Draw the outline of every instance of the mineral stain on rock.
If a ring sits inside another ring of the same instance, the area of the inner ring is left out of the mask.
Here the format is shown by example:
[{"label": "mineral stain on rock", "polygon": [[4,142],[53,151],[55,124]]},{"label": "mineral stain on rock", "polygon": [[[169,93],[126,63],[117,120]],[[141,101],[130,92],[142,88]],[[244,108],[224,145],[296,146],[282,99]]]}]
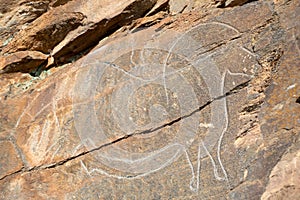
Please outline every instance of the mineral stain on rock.
[{"label": "mineral stain on rock", "polygon": [[299,169],[300,97],[299,44],[298,35],[300,31],[299,1],[272,0],[262,1],[228,0],[182,1],[173,0],[129,1],[62,0],[10,1],[0,1],[0,103],[0,199],[239,199],[299,199]]}]

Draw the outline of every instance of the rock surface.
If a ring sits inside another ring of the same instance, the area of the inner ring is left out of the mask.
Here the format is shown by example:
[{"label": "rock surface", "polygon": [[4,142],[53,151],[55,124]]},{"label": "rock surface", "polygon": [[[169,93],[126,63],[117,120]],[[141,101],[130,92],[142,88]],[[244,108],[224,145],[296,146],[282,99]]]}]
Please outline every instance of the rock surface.
[{"label": "rock surface", "polygon": [[31,72],[31,71],[36,69],[36,67],[42,64],[48,57],[48,56],[40,52],[36,51],[19,51],[17,52],[16,52],[0,58],[0,68],[1,72],[27,72]]},{"label": "rock surface", "polygon": [[0,63],[0,152],[0,199],[212,199],[299,199],[299,182],[300,86],[299,56],[300,52],[300,2],[280,0],[256,1],[196,1],[157,0],[145,1],[135,0],[118,2],[89,0],[42,0],[30,1],[21,0],[5,2],[0,7],[1,42]]}]

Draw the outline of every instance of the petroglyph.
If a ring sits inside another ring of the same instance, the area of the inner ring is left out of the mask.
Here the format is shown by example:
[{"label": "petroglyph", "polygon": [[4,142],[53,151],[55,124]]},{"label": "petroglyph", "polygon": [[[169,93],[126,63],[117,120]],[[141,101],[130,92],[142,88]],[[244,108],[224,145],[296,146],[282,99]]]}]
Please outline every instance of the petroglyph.
[{"label": "petroglyph", "polygon": [[[58,86],[51,84],[45,89],[37,92],[18,119],[14,129],[11,134],[15,137],[22,150],[28,153],[26,158],[29,162],[30,167],[50,164],[65,156],[75,157],[86,151],[91,151],[94,157],[102,164],[121,173],[122,175],[111,173],[99,167],[88,168],[82,161],[81,164],[83,169],[90,177],[98,173],[117,179],[135,179],[148,176],[169,166],[184,156],[191,171],[190,183],[189,188],[196,193],[200,190],[201,161],[206,158],[210,160],[215,180],[228,181],[228,177],[226,169],[222,162],[221,154],[222,142],[228,127],[228,116],[226,98],[226,93],[235,87],[251,79],[253,74],[251,70],[256,63],[256,55],[236,42],[241,33],[229,25],[215,22],[198,25],[184,33],[169,31],[158,33],[152,28],[134,33],[119,41],[112,42],[88,54],[78,69],[72,71],[76,77],[75,85],[71,93],[68,84],[68,79],[74,75],[68,74]],[[64,130],[69,130],[70,123],[62,123],[65,119],[71,121],[75,127],[81,141],[74,141],[74,145],[70,149]],[[60,107],[59,101],[68,101],[69,94],[73,94],[70,108]],[[73,109],[71,113],[75,119],[62,115],[61,109]],[[239,56],[232,64],[228,65],[229,60],[221,55]],[[208,30],[222,34],[222,38],[203,34]],[[197,153],[190,151],[192,144],[197,145]],[[33,102],[43,102],[37,105]],[[29,135],[24,140],[23,135]],[[127,139],[117,140],[123,137]]]},{"label": "petroglyph", "polygon": [[[121,41],[112,42],[90,53],[84,60],[74,88],[73,105],[75,116],[75,125],[81,139],[90,142],[84,143],[87,149],[92,149],[114,138],[126,135],[131,137],[116,143],[94,153],[94,157],[105,166],[124,173],[124,175],[111,174],[103,169],[95,167],[88,169],[82,161],[81,165],[88,175],[92,175],[96,172],[111,177],[121,179],[135,179],[149,175],[162,169],[175,162],[184,155],[191,170],[190,189],[195,192],[199,191],[201,159],[209,157],[214,173],[215,178],[220,181],[228,181],[228,177],[225,167],[222,163],[221,154],[222,141],[228,127],[228,117],[226,101],[226,94],[230,88],[230,84],[226,86],[228,78],[233,78],[232,85],[236,86],[250,79],[252,75],[251,70],[256,61],[256,55],[244,47],[240,46],[234,42],[242,35],[237,29],[229,25],[218,22],[212,22],[199,25],[183,33],[167,31],[161,34],[157,33],[152,29],[131,34]],[[224,59],[217,59],[223,54],[229,54],[228,47],[233,55],[239,56],[238,63],[232,63],[232,68],[223,68],[221,62],[231,62]],[[195,141],[199,144],[196,167],[194,167],[189,152],[190,145]],[[222,37],[210,37],[204,34],[209,29],[222,32]],[[211,102],[208,112],[195,112],[199,107],[204,106],[207,102]],[[216,144],[216,162],[211,153]],[[234,80],[235,76],[242,77],[242,80]],[[242,65],[238,71],[234,65]],[[171,126],[163,126],[170,122]],[[222,175],[217,171],[221,169]],[[217,42],[221,45],[214,46]]]},{"label": "petroglyph", "polygon": [[[3,73],[1,79],[0,148],[2,148],[0,156],[0,199],[98,199],[259,199],[264,192],[275,198],[287,195],[296,200],[295,176],[284,177],[285,183],[293,187],[273,187],[271,170],[280,162],[293,165],[291,158],[299,151],[297,143],[299,103],[299,74],[297,57],[300,45],[297,36],[300,30],[295,15],[299,3],[295,1],[252,1],[244,5],[227,9],[196,6],[190,12],[177,15],[168,15],[168,1],[150,1],[164,3],[147,18],[140,11],[135,22],[118,23],[120,17],[126,19],[128,12],[140,9],[144,1],[132,1],[130,6],[117,11],[119,16],[104,19],[107,13],[99,12],[103,20],[90,25],[88,17],[78,29],[82,34],[67,33],[67,39],[57,45],[50,53],[50,61],[39,66],[39,73]],[[50,10],[65,8],[70,11],[81,4],[84,0],[74,0]],[[46,44],[35,33],[22,42],[35,39]],[[108,11],[116,10],[114,3],[107,1]],[[45,23],[55,28],[56,21],[46,19]],[[285,175],[284,170],[277,170],[277,175]],[[26,63],[17,64],[22,68]]]}]

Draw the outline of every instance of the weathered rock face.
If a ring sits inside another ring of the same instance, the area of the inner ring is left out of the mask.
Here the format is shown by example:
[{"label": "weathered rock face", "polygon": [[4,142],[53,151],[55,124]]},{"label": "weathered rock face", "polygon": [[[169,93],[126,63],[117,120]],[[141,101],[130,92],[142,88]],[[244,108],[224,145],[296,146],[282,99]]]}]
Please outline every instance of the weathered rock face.
[{"label": "weathered rock face", "polygon": [[[212,1],[185,1],[169,0],[137,1],[105,1],[83,0],[37,1],[11,1],[0,8],[2,13],[0,23],[4,31],[0,33],[2,44],[0,56],[0,152],[0,199],[238,199],[299,199],[299,181],[300,85],[299,35],[300,29],[300,1]],[[28,15],[15,15],[16,11],[24,9],[24,5],[32,8],[40,5],[38,13],[28,9]],[[16,17],[12,25],[6,25],[12,17]]]}]

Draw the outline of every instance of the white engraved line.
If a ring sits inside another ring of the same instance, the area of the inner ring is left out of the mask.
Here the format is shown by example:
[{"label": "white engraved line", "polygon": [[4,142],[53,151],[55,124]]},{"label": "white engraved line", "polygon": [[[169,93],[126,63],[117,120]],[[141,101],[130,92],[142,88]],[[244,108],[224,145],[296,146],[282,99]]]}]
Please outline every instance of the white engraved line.
[{"label": "white engraved line", "polygon": [[182,34],[173,44],[169,50],[163,66],[163,81],[165,93],[166,95],[167,105],[169,105],[169,100],[167,91],[166,82],[166,69],[167,63],[171,54],[171,52],[178,42],[180,40],[186,35],[184,34]]},{"label": "white engraved line", "polygon": [[[46,140],[45,134],[46,130],[46,126],[48,129],[49,124],[49,120],[46,120],[44,124],[42,129],[42,133],[39,139],[39,141],[37,145],[37,146],[41,146],[41,143],[43,140],[44,137]],[[49,139],[48,136],[47,139]]]},{"label": "white engraved line", "polygon": [[295,45],[298,51],[298,54],[300,54],[300,49],[298,44],[297,39],[295,32],[296,31],[294,26],[293,31],[293,38],[295,41]]},{"label": "white engraved line", "polygon": [[173,162],[173,161],[178,155],[182,150],[183,149],[179,149],[174,156],[165,163],[165,164],[158,168],[149,172],[142,174],[141,174],[134,176],[121,176],[110,174],[106,172],[105,171],[98,168],[95,168],[89,171],[87,169],[81,160],[81,164],[84,165],[84,169],[86,170],[89,175],[93,173],[93,172],[97,172],[103,175],[105,175],[109,177],[120,179],[129,179],[127,180],[133,179],[137,179],[143,177],[148,176],[148,175],[153,173],[159,171],[167,166]]},{"label": "white engraved line", "polygon": [[[59,138],[55,143],[55,144],[59,143],[59,145],[56,149],[54,153],[52,154],[51,159],[52,161],[56,155],[62,147],[61,143],[59,142],[62,141],[64,142],[64,139],[63,138]],[[51,148],[55,146],[53,145],[51,145]],[[50,148],[46,151],[48,152],[50,149]]]},{"label": "white engraved line", "polygon": [[[221,159],[221,155],[220,155],[222,140],[224,135],[227,130],[228,126],[228,120],[227,103],[226,98],[225,98],[224,102],[225,106],[224,104],[225,110],[224,108],[225,116],[225,126],[218,141],[217,157],[220,165],[225,177],[224,177],[227,182],[228,182],[228,178],[227,173],[222,163]],[[222,80],[221,93],[224,93],[224,89],[225,83],[226,72],[225,71],[222,77]],[[231,72],[228,70],[227,68],[227,72]]]},{"label": "white engraved line", "polygon": [[223,180],[225,179],[219,176],[217,168],[214,160],[212,156],[206,147],[203,141],[201,141],[203,147],[206,153],[209,157],[213,166],[214,170],[214,175],[217,180]]},{"label": "white engraved line", "polygon": [[194,29],[200,26],[204,25],[213,24],[217,24],[223,26],[224,26],[237,32],[240,33],[240,31],[235,28],[234,27],[224,23],[216,22],[212,22],[208,23],[204,23],[199,25],[195,27],[190,29],[184,33],[179,37],[178,38],[173,44],[170,49],[169,48],[168,54],[165,60],[163,68],[163,73],[164,87],[166,95],[167,102],[167,106],[169,102],[167,91],[166,84],[165,72],[166,74],[166,66],[170,56],[171,52],[174,48],[178,42],[180,40],[188,33]]},{"label": "white engraved line", "polygon": [[126,159],[122,158],[114,158],[108,157],[103,154],[100,156],[109,160],[118,161],[122,161],[129,164],[132,164],[146,160],[149,160],[149,158],[153,157],[160,154],[170,148],[170,147],[177,146],[180,148],[178,149],[184,149],[184,146],[183,145],[178,143],[173,143],[175,144],[171,144],[167,146],[166,146],[158,151],[154,152],[153,152],[149,155],[139,159],[133,160]]},{"label": "white engraved line", "polygon": [[[231,71],[227,69],[228,70],[226,70],[229,75],[240,76],[246,76],[251,78],[253,76],[243,73],[239,73],[231,72]],[[223,92],[223,91],[222,90],[222,92]]]},{"label": "white engraved line", "polygon": [[213,21],[215,22],[202,23],[205,24],[217,24],[223,26],[224,26],[237,32],[240,33],[240,31],[236,28],[230,25],[223,22]]},{"label": "white engraved line", "polygon": [[91,175],[87,168],[83,162],[82,159],[80,162],[82,167],[84,170],[88,175],[89,176],[91,177]]},{"label": "white engraved line", "polygon": [[[56,127],[58,128],[59,134],[63,133],[60,131],[62,130],[60,125],[59,120],[57,116],[56,110],[57,106],[57,102],[53,97],[53,109],[56,125]],[[60,141],[64,142],[64,137],[60,138],[56,141],[59,142],[59,146],[55,152],[53,154],[51,158],[52,160],[54,157],[62,147],[62,143],[61,145]]]},{"label": "white engraved line", "polygon": [[[195,171],[192,163],[189,157],[188,150],[186,149],[184,150],[185,152],[186,157],[192,173],[192,177],[190,183],[190,189],[194,192],[198,193],[199,189],[200,179],[200,175],[201,159],[201,148],[200,143],[198,147],[197,164],[197,171],[195,176]],[[196,178],[196,182],[195,184],[195,180]],[[195,187],[196,185],[196,189]]]},{"label": "white engraved line", "polygon": [[249,54],[255,57],[255,58],[259,57],[254,53],[252,52],[248,49],[242,46],[240,48]]},{"label": "white engraved line", "polygon": [[[113,63],[108,62],[104,62],[104,63],[109,65],[113,67],[113,68],[118,70],[131,77],[142,81],[145,82],[151,82],[156,80],[160,78],[159,76],[152,79],[144,79],[134,75],[126,71],[115,64]],[[187,66],[185,67],[184,67],[180,69],[170,72],[164,75],[166,76],[164,77],[175,74],[192,66]]]},{"label": "white engraved line", "polygon": [[[35,114],[34,118],[36,118],[36,116],[37,116],[43,112],[51,103],[50,101],[48,104],[44,105],[42,109],[41,109]],[[38,94],[38,96],[39,96],[39,95]]]},{"label": "white engraved line", "polygon": [[[61,141],[64,141],[64,137],[61,137],[57,139],[48,149],[45,153],[46,154],[57,144]],[[58,149],[61,148],[61,144],[60,143]]]},{"label": "white engraved line", "polygon": [[130,58],[131,64],[134,64],[132,65],[137,66],[137,64],[133,61],[134,51],[133,47],[133,43],[131,43],[131,54]]},{"label": "white engraved line", "polygon": [[197,191],[198,187],[197,189],[197,185],[196,184],[196,189],[193,187],[193,184],[195,180],[195,173],[193,165],[190,159],[190,157],[188,153],[188,150],[186,149],[184,150],[186,157],[186,158],[190,167],[192,173],[192,177],[190,183],[190,189],[195,192],[196,191]]},{"label": "white engraved line", "polygon": [[200,179],[200,174],[201,160],[201,148],[200,143],[198,147],[198,151],[197,162],[198,160],[197,167],[197,193],[199,189]]},{"label": "white engraved line", "polygon": [[144,49],[146,48],[144,48],[140,50],[140,58],[142,62],[142,64],[143,66],[145,62],[144,53]]},{"label": "white engraved line", "polygon": [[[25,113],[29,115],[30,116],[32,117],[30,118],[33,118],[30,114],[26,113],[29,108],[31,104],[29,102],[28,104],[18,119],[14,127],[14,129],[19,126],[19,124]],[[34,100],[40,96],[38,95],[36,95],[31,102],[36,101]]]},{"label": "white engraved line", "polygon": [[61,133],[61,129],[59,121],[57,116],[56,109],[57,103],[53,97],[53,103],[52,104],[53,108],[53,112],[55,120],[56,125],[57,129],[58,127],[59,133]]},{"label": "white engraved line", "polygon": [[[225,126],[218,141],[217,157],[220,165],[225,177],[224,177],[227,182],[228,182],[228,176],[226,171],[222,163],[221,159],[221,155],[220,155],[222,139],[223,139],[224,135],[228,128],[228,122],[229,124],[228,117],[227,105],[226,98],[224,102],[225,106],[225,121]],[[224,73],[222,77],[222,81],[221,92],[224,93],[224,88],[225,82],[226,72],[231,75],[236,75],[251,76],[246,74],[240,73],[232,73],[228,68],[225,73]],[[204,146],[206,150],[207,150],[205,146]],[[207,152],[209,153],[208,150]],[[211,158],[212,160],[212,157]]]},{"label": "white engraved line", "polygon": [[113,68],[121,71],[125,74],[133,78],[143,81],[145,81],[145,80],[139,77],[135,76],[130,73],[129,73],[123,69],[117,66],[116,64],[108,62],[105,62],[103,63],[107,64]]},{"label": "white engraved line", "polygon": [[86,141],[88,140],[86,139],[82,140],[81,141],[73,150],[72,155],[73,156],[75,156],[79,149],[86,146],[84,145],[86,144],[82,144]]},{"label": "white engraved line", "polygon": [[[217,158],[221,168],[224,175],[224,178],[219,177],[216,169],[214,169],[215,177],[219,180],[226,180],[228,183],[228,176],[226,171],[222,163],[221,158],[220,151],[221,153],[221,146],[224,135],[228,128],[228,116],[227,105],[226,98],[224,102],[225,106],[225,111],[224,109],[225,115],[225,126],[222,132],[218,141],[217,154]],[[251,77],[252,76],[242,73],[233,73],[229,70],[227,69],[225,73],[223,74],[222,78],[221,93],[224,93],[224,89],[226,73],[230,74],[231,75],[238,75]],[[215,167],[215,163],[212,157],[203,143],[204,146],[203,146],[210,158],[214,167]]]}]

